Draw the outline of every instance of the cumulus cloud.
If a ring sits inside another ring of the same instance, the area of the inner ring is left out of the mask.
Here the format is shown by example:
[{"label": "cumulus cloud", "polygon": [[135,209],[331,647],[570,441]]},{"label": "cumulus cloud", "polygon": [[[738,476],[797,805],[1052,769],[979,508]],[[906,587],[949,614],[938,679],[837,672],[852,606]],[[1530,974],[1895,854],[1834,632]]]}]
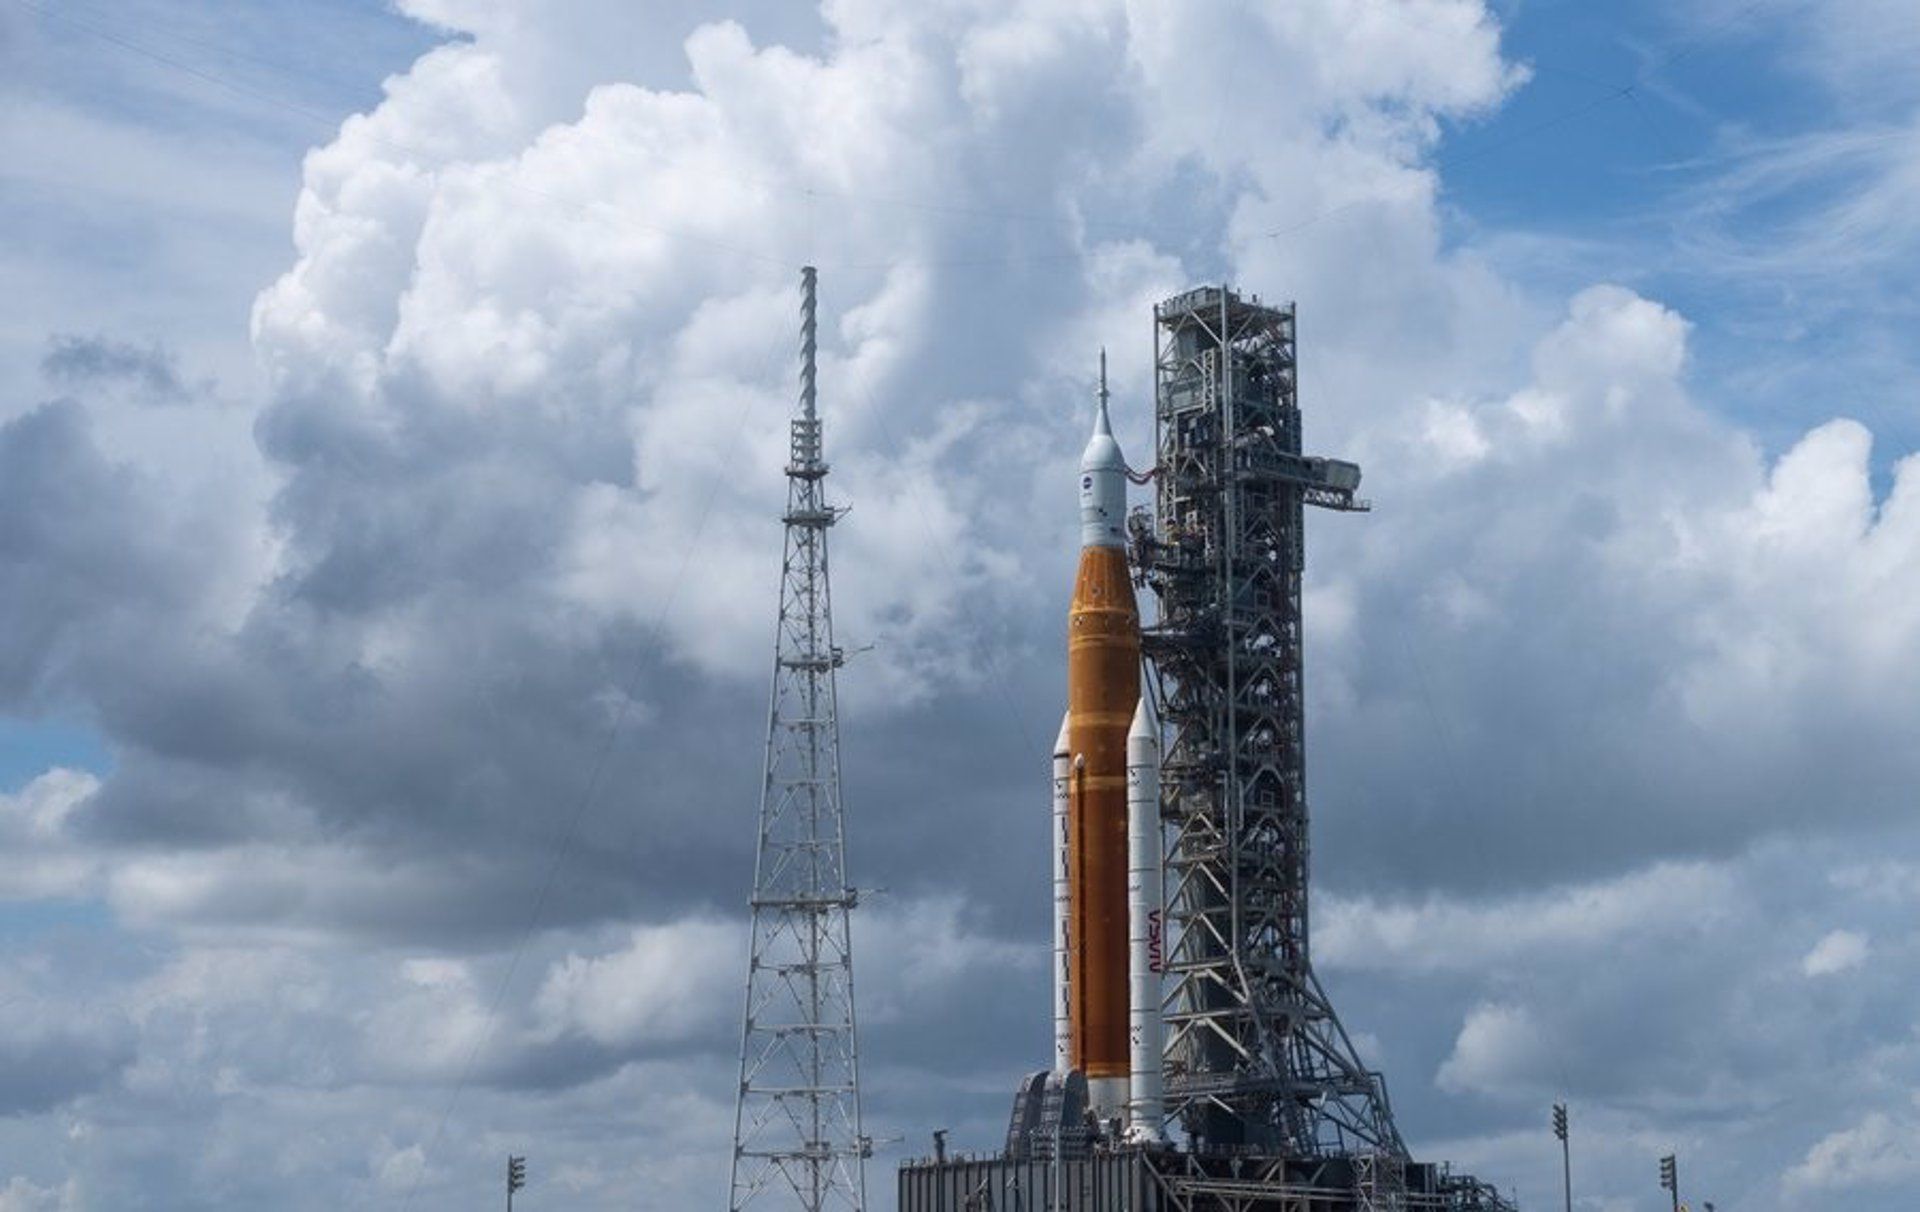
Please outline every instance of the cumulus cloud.
[{"label": "cumulus cloud", "polygon": [[[1357,803],[1330,825],[1340,847],[1375,838],[1361,854],[1402,883],[1481,881],[1491,871],[1471,862],[1440,868],[1426,858],[1462,830],[1503,836],[1498,863],[1525,853],[1536,876],[1582,875],[1673,849],[1723,853],[1804,819],[1810,805],[1863,823],[1895,820],[1916,775],[1895,735],[1914,703],[1911,686],[1887,675],[1920,653],[1920,627],[1906,583],[1916,542],[1914,461],[1897,461],[1885,496],[1874,493],[1867,430],[1843,418],[1818,427],[1770,460],[1743,431],[1699,406],[1685,390],[1688,324],[1671,310],[1618,287],[1594,287],[1573,299],[1564,320],[1534,346],[1532,383],[1494,400],[1421,400],[1398,409],[1406,422],[1361,435],[1383,506],[1363,527],[1331,531],[1333,576],[1355,587],[1356,616],[1327,638],[1318,665],[1328,707],[1317,719],[1322,776]],[[1834,798],[1821,771],[1852,770],[1846,796]]]},{"label": "cumulus cloud", "polygon": [[1516,1088],[1544,1088],[1555,1050],[1563,1046],[1551,1040],[1526,1007],[1488,1004],[1475,1007],[1465,1019],[1450,1055],[1442,1065],[1436,1079],[1442,1089],[1457,1092],[1509,1092]]},{"label": "cumulus cloud", "polygon": [[[13,423],[12,444],[60,442],[33,464],[66,472],[14,480],[10,517],[64,520],[25,551],[62,577],[118,575],[128,584],[34,595],[45,616],[10,630],[36,699],[97,705],[118,761],[74,828],[96,838],[189,850],[138,856],[112,882],[114,902],[147,923],[364,930],[426,919],[492,936],[515,927],[491,889],[544,883],[526,840],[583,831],[581,852],[602,869],[567,883],[547,912],[577,922],[708,895],[747,833],[712,816],[669,832],[591,811],[656,752],[752,750],[751,728],[707,729],[713,715],[746,720],[765,656],[793,335],[795,249],[827,266],[823,372],[835,492],[856,510],[837,538],[841,632],[866,653],[846,679],[850,712],[962,694],[1022,698],[1048,650],[1071,518],[1066,492],[1094,347],[1193,271],[1154,245],[1159,216],[1119,206],[1112,223],[1087,216],[1134,194],[1190,185],[1220,204],[1210,225],[1225,240],[1244,171],[1304,182],[1322,160],[1424,181],[1435,116],[1481,113],[1520,79],[1498,56],[1496,27],[1475,4],[1423,5],[1417,26],[1314,9],[1276,25],[1223,11],[1204,20],[1308,64],[1351,63],[1354,72],[1303,72],[1271,99],[1291,131],[1280,152],[1192,172],[1205,138],[1169,44],[1202,36],[1144,7],[828,8],[829,49],[817,55],[762,41],[738,22],[689,25],[681,86],[583,77],[556,55],[625,19],[592,4],[557,13],[537,37],[500,11],[442,3],[420,14],[474,36],[433,49],[308,159],[294,222],[296,261],[255,303],[252,331],[270,391],[255,420],[265,504],[226,510],[210,546],[191,497],[121,452],[125,423],[104,403],[51,406]],[[1081,113],[1084,155],[1019,156],[1032,89]],[[750,783],[684,763],[640,798],[663,806],[713,796],[748,807]],[[927,816],[876,857],[923,880],[939,817]],[[908,714],[877,740],[890,750],[969,728],[965,707],[936,726]],[[641,841],[660,861],[657,880],[636,887],[623,862]],[[896,799],[909,766],[883,760],[873,794]],[[644,741],[600,757],[615,724]],[[98,481],[80,512],[55,494]],[[974,870],[1006,882],[1014,869],[981,858]],[[61,666],[62,633],[87,659]]]},{"label": "cumulus cloud", "polygon": [[1481,971],[1493,964],[1537,959],[1542,953],[1565,949],[1618,947],[1634,941],[1695,936],[1705,927],[1723,926],[1742,909],[1743,894],[1731,872],[1713,865],[1661,863],[1612,880],[1570,886],[1510,899],[1465,902],[1436,896],[1418,904],[1329,896],[1318,916],[1315,935],[1316,953],[1323,963],[1335,968],[1371,968],[1396,971]]},{"label": "cumulus cloud", "polygon": [[875,974],[862,1000],[864,1021],[874,1024],[898,1023],[960,997],[985,983],[1004,988],[1010,998],[1022,986],[1038,987],[1048,961],[1044,940],[1006,940],[985,929],[982,912],[959,897],[950,894],[901,904],[882,902],[857,920],[853,944],[864,969]]},{"label": "cumulus cloud", "polygon": [[402,1149],[386,1144],[375,1156],[373,1167],[378,1187],[389,1193],[402,1196],[416,1187],[424,1175],[426,1161],[424,1148],[417,1143]]},{"label": "cumulus cloud", "polygon": [[1835,930],[1822,937],[1803,959],[1801,965],[1803,973],[1810,977],[1833,975],[1859,966],[1868,956],[1868,941],[1863,935],[1851,931]]},{"label": "cumulus cloud", "polygon": [[42,1187],[16,1175],[0,1191],[0,1212],[63,1212],[77,1206],[73,1199],[74,1184],[70,1182],[61,1187]]},{"label": "cumulus cloud", "polygon": [[0,876],[0,898],[18,900],[81,895],[96,890],[98,877],[98,857],[66,835],[66,827],[71,814],[99,788],[99,779],[89,773],[56,767],[34,778],[16,793],[0,793],[0,836],[14,860]]},{"label": "cumulus cloud", "polygon": [[1882,1186],[1920,1178],[1920,1122],[1911,1114],[1896,1116],[1873,1111],[1852,1125],[1826,1136],[1810,1149],[1804,1158],[1787,1172],[1788,1187],[1799,1192],[1841,1191],[1866,1186]]},{"label": "cumulus cloud", "polygon": [[[997,1132],[1012,1078],[1045,1054],[1044,752],[1057,713],[1077,457],[1097,347],[1112,347],[1122,441],[1145,461],[1149,303],[1206,277],[1301,300],[1310,441],[1366,463],[1374,516],[1313,522],[1310,684],[1322,957],[1392,1054],[1408,1123],[1510,1130],[1502,1116],[1566,1081],[1619,1105],[1621,1150],[1661,1116],[1756,1116],[1774,1158],[1807,1148],[1766,1115],[1772,1091],[1816,1088],[1799,1036],[1819,1011],[1877,1049],[1901,1046],[1874,964],[1851,982],[1807,982],[1800,949],[1836,918],[1805,918],[1774,846],[1818,813],[1838,828],[1884,829],[1910,799],[1920,633],[1920,470],[1874,456],[1866,427],[1836,419],[1773,449],[1695,396],[1693,326],[1673,307],[1617,284],[1542,300],[1443,237],[1435,147],[1524,84],[1490,10],[1471,0],[1246,6],[1086,2],[779,5],[720,19],[711,6],[410,0],[402,10],[449,33],[305,159],[289,263],[253,304],[263,397],[237,410],[188,385],[163,416],[218,440],[176,460],[119,384],[196,381],[143,344],[106,336],[42,367],[65,400],[20,402],[0,431],[0,575],[32,592],[0,594],[0,711],[83,717],[113,754],[110,770],[49,773],[0,799],[0,835],[37,859],[6,896],[85,899],[152,946],[135,977],[107,960],[44,997],[117,999],[134,1035],[102,1034],[0,1148],[47,1157],[56,1106],[76,1108],[75,1165],[95,1206],[138,1207],[157,1189],[199,1206],[319,1207],[315,1175],[353,1174],[343,1197],[472,1206],[467,1177],[537,1132],[580,1206],[618,1206],[638,1181],[691,1206],[722,1182],[741,947],[773,607],[800,261],[823,266],[822,384],[833,495],[854,508],[833,533],[839,638],[860,652],[844,673],[852,872],[870,896],[856,938],[873,1114],[910,1131],[938,1122]],[[183,1161],[157,1123],[189,1124],[214,1146]],[[17,1198],[50,1199],[65,1177],[36,1171]]]},{"label": "cumulus cloud", "polygon": [[538,1012],[561,1030],[576,1030],[598,1043],[628,1047],[668,1044],[699,1036],[710,1044],[734,1032],[725,1023],[737,1000],[745,947],[743,933],[733,924],[694,920],[666,926],[637,928],[620,950],[593,958],[572,953],[549,970],[535,1001]]},{"label": "cumulus cloud", "polygon": [[[1834,898],[1832,872],[1849,846],[1803,842],[1765,844],[1726,861],[1655,865],[1623,878],[1492,899],[1472,894],[1358,904],[1322,897],[1317,938],[1326,978],[1348,1022],[1380,1035],[1394,1047],[1389,1076],[1401,1116],[1439,1136],[1421,1148],[1502,1175],[1544,1197],[1558,1180],[1538,1150],[1538,1125],[1548,1101],[1570,1101],[1595,1174],[1677,1148],[1696,1157],[1694,1188],[1768,1209],[1798,1206],[1785,1172],[1825,1136],[1873,1111],[1899,1118],[1920,1070],[1906,988],[1915,969],[1911,949],[1878,942],[1920,902],[1880,885],[1861,884]],[[1874,962],[1849,969],[1845,980],[1806,978],[1807,941],[1828,932],[1837,913],[1874,939]]]}]

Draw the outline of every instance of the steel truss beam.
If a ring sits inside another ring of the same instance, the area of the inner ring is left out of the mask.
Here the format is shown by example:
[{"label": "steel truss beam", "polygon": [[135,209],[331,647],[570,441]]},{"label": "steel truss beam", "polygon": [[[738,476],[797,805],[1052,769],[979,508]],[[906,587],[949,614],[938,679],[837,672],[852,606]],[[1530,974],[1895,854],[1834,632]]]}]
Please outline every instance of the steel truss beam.
[{"label": "steel truss beam", "polygon": [[1357,467],[1302,455],[1292,308],[1265,306],[1212,286],[1161,303],[1155,315],[1157,492],[1155,521],[1135,523],[1135,561],[1161,608],[1147,641],[1168,738],[1162,774],[1163,816],[1173,829],[1169,881],[1168,1105],[1201,1145],[1266,1149],[1298,1157],[1376,1153],[1406,1159],[1381,1077],[1361,1063],[1311,967],[1308,937],[1308,817],[1304,783],[1301,593],[1304,505],[1360,510]]}]

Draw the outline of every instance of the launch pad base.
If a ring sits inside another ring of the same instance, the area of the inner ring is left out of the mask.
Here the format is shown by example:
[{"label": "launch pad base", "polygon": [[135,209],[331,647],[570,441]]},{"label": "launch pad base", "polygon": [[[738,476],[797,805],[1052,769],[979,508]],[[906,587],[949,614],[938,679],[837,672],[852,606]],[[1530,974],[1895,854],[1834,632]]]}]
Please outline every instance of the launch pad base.
[{"label": "launch pad base", "polygon": [[898,1212],[1389,1212],[1510,1212],[1512,1206],[1484,1183],[1450,1174],[1445,1167],[1382,1157],[1281,1158],[1240,1155],[1198,1155],[1170,1148],[1125,1148],[1058,1160],[1009,1158],[1005,1155],[914,1160],[901,1164],[898,1173]]}]

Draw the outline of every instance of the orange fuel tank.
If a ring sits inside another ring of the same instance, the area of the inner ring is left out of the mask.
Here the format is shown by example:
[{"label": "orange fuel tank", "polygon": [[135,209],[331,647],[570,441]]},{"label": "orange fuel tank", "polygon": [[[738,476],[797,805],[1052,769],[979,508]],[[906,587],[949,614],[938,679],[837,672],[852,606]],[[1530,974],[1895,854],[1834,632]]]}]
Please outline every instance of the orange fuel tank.
[{"label": "orange fuel tank", "polygon": [[1069,876],[1071,892],[1069,955],[1072,1064],[1084,1072],[1091,1085],[1110,1078],[1124,1082],[1129,1074],[1127,737],[1140,694],[1141,631],[1139,615],[1123,548],[1090,545],[1082,550],[1069,619],[1068,672],[1068,732],[1071,760],[1069,794]]}]

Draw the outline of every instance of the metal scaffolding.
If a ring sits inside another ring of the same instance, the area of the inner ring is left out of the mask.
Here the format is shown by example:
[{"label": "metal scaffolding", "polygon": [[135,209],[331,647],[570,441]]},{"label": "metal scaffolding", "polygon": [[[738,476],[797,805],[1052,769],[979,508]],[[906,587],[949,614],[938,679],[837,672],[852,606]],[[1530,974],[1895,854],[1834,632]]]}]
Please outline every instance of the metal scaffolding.
[{"label": "metal scaffolding", "polygon": [[[1136,567],[1159,599],[1159,620],[1146,636],[1167,737],[1162,774],[1162,814],[1174,833],[1167,866],[1170,940],[1166,1099],[1200,1148],[1250,1150],[1294,1157],[1345,1156],[1400,1163],[1407,1159],[1380,1076],[1361,1063],[1310,965],[1308,922],[1308,814],[1305,794],[1301,608],[1304,505],[1363,511],[1356,464],[1302,455],[1292,307],[1265,306],[1222,287],[1200,287],[1162,303],[1155,310],[1157,493],[1154,519],[1138,513],[1133,524]],[[1399,1170],[1368,1161],[1375,1206],[1391,1207],[1396,1194],[1371,1180]]]},{"label": "metal scaffolding", "polygon": [[729,1208],[736,1212],[748,1206],[862,1210],[865,1203],[864,1162],[872,1150],[861,1124],[849,916],[858,899],[846,876],[835,679],[844,656],[833,640],[827,533],[840,514],[824,499],[821,424],[816,411],[816,272],[803,268],[801,396],[799,414],[792,422],[784,553],[752,912],[752,939],[742,1040]]},{"label": "metal scaffolding", "polygon": [[1445,1167],[1382,1157],[1295,1159],[1272,1156],[1201,1156],[1163,1148],[1126,1147],[1063,1160],[1005,1155],[909,1159],[898,1171],[898,1206],[902,1212],[1380,1212],[1516,1212],[1487,1184],[1451,1174]]}]

